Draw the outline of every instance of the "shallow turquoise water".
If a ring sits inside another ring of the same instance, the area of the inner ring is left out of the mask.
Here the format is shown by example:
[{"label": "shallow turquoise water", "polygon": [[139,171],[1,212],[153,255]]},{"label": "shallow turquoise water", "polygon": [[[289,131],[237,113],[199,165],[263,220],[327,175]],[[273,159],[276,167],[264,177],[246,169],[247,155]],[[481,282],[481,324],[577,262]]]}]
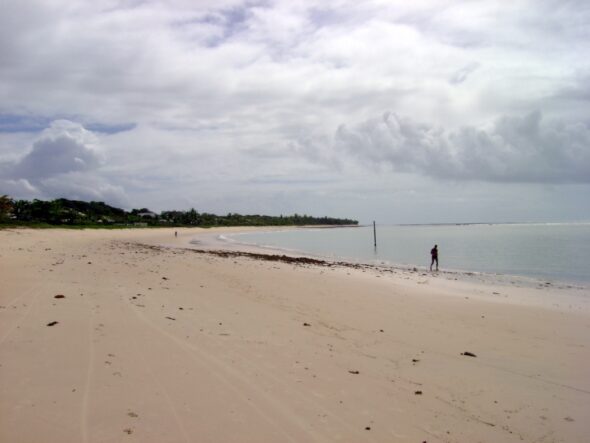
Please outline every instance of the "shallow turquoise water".
[{"label": "shallow turquoise water", "polygon": [[300,229],[270,232],[250,233],[231,235],[235,241],[335,258],[366,262],[383,262],[400,265],[426,267],[430,266],[430,249],[438,243],[441,269],[461,270],[542,278],[568,282],[590,283],[590,223],[575,224],[528,224],[377,226],[377,249],[373,245],[373,227],[321,229]]}]

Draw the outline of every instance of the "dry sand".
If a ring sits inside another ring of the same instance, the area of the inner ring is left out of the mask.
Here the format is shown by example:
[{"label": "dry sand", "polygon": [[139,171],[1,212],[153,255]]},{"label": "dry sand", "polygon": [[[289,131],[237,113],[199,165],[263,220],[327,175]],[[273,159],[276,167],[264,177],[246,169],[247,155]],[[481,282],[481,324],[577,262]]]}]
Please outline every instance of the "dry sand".
[{"label": "dry sand", "polygon": [[[332,442],[586,442],[590,440],[590,295],[586,289],[485,284],[478,281],[456,281],[449,275],[309,265],[205,254],[183,249],[197,233],[218,231],[181,230],[177,239],[172,230],[0,230],[0,442]],[[144,245],[176,245],[177,249]]]}]

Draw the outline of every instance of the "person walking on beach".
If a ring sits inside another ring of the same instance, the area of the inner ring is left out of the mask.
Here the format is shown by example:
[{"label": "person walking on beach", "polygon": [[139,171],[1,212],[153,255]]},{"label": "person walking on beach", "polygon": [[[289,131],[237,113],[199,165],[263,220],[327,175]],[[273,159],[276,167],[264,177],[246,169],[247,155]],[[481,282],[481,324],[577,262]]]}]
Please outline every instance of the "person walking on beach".
[{"label": "person walking on beach", "polygon": [[433,248],[431,250],[431,259],[432,259],[430,267],[430,271],[432,271],[432,267],[435,262],[436,262],[436,271],[438,271],[438,251],[436,243]]}]

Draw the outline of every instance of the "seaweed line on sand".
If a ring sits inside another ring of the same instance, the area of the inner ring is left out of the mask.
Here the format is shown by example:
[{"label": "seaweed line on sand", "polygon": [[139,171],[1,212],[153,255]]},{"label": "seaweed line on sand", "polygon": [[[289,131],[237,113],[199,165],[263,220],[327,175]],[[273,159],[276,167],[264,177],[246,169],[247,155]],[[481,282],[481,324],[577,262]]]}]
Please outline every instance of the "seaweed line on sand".
[{"label": "seaweed line on sand", "polygon": [[[276,254],[266,254],[241,251],[211,250],[188,248],[173,248],[175,249],[193,253],[211,255],[226,258],[244,257],[256,260],[280,262],[297,265],[309,265],[325,267],[339,267],[337,266],[359,269],[381,269],[377,266],[368,264],[353,263],[344,261],[330,261],[302,256],[291,256]],[[155,251],[162,252],[171,249],[167,247],[137,243],[127,243],[128,246],[137,246]]]},{"label": "seaweed line on sand", "polygon": [[[291,256],[283,254],[270,254],[252,252],[209,249],[181,248],[146,244],[137,242],[122,242],[128,246],[143,248],[159,252],[174,250],[221,257],[222,258],[231,258],[242,257],[256,260],[276,262],[281,262],[298,266],[314,266],[332,268],[339,267],[366,270],[371,270],[381,273],[393,273],[398,272],[422,275],[436,278],[438,277],[458,279],[466,281],[477,281],[490,284],[499,284],[504,286],[517,285],[532,287],[540,286],[545,280],[520,276],[496,274],[488,274],[479,272],[448,270],[442,270],[435,273],[428,272],[426,268],[418,268],[414,266],[406,266],[384,265],[343,261],[333,261],[302,256]],[[554,282],[553,286],[543,285],[550,288],[557,289],[587,290],[586,286],[560,282]]]}]

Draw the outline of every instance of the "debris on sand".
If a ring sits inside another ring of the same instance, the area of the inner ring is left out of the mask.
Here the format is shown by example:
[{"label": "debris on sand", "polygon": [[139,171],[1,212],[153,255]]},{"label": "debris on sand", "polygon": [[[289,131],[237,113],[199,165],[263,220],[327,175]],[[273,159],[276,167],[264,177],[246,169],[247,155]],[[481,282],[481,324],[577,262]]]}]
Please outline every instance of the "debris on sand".
[{"label": "debris on sand", "polygon": [[349,370],[348,372],[351,374],[358,375],[360,372],[357,370]]},{"label": "debris on sand", "polygon": [[461,353],[461,355],[465,356],[474,357],[478,357],[473,353],[468,351],[464,351],[466,352]]},{"label": "debris on sand", "polygon": [[311,324],[306,322],[302,324],[304,325],[303,326],[309,327],[310,325],[311,327]]},{"label": "debris on sand", "polygon": [[422,391],[420,390],[418,390],[413,393],[416,395],[422,395]]},{"label": "debris on sand", "polygon": [[177,320],[175,318],[168,316],[167,316],[164,318],[171,320]]},{"label": "debris on sand", "polygon": [[53,326],[59,323],[57,322],[59,321],[53,321],[49,323],[48,322],[47,326]]},{"label": "debris on sand", "polygon": [[53,297],[56,299],[61,299],[65,298],[65,296],[61,294],[58,294]]}]

